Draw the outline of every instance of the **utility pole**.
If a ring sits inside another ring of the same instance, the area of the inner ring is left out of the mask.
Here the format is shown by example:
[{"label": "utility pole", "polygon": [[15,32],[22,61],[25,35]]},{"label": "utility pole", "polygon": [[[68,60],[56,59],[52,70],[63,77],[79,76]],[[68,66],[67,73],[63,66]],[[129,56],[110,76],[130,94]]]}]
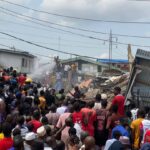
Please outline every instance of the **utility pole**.
[{"label": "utility pole", "polygon": [[[112,49],[113,45],[118,45],[117,44],[118,38],[113,36],[112,31],[113,30],[110,30],[109,39],[109,71],[111,69],[112,55]],[[113,42],[113,38],[116,42],[116,44]]]},{"label": "utility pole", "polygon": [[111,65],[112,55],[112,30],[110,30],[109,41],[109,71],[111,69]]}]

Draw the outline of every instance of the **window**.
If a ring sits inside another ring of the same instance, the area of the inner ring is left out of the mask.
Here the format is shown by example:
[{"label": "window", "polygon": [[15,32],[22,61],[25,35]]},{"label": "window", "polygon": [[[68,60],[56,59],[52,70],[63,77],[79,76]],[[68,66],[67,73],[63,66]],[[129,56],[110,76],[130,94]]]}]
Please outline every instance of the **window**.
[{"label": "window", "polygon": [[28,62],[26,58],[25,60],[25,67],[29,66],[28,65]]},{"label": "window", "polygon": [[102,72],[102,67],[100,66],[98,66],[98,72]]},{"label": "window", "polygon": [[78,63],[78,70],[82,70],[82,64],[80,63]]},{"label": "window", "polygon": [[22,67],[24,67],[25,61],[24,57],[23,59],[22,57]]},{"label": "window", "polygon": [[82,72],[87,73],[85,72],[92,74],[98,73],[97,72],[97,66],[92,64],[82,64]]},{"label": "window", "polygon": [[27,59],[23,58],[22,59],[22,67],[27,67],[28,66],[27,61]]}]

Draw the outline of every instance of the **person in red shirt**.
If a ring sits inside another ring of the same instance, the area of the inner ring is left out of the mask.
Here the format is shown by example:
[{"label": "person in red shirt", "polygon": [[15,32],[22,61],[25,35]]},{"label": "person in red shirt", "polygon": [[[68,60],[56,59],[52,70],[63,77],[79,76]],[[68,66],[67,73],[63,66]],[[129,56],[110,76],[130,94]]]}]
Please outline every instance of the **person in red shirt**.
[{"label": "person in red shirt", "polygon": [[13,145],[13,139],[11,137],[11,125],[8,123],[4,123],[2,126],[2,130],[4,135],[4,139],[0,140],[0,150],[6,150],[10,149]]},{"label": "person in red shirt", "polygon": [[122,116],[124,116],[124,106],[125,98],[122,94],[121,96],[121,88],[119,87],[115,87],[114,90],[114,94],[115,96],[113,100],[112,101],[112,107],[114,105],[118,105],[118,113]]},{"label": "person in red shirt", "polygon": [[113,105],[112,107],[112,111],[110,115],[108,116],[106,125],[106,129],[111,131],[117,124],[120,118],[121,118],[120,114],[118,114],[118,105]]},{"label": "person in red shirt", "polygon": [[106,108],[107,106],[107,100],[102,100],[101,103],[102,108],[100,109],[96,109],[96,116],[95,131],[95,139],[96,145],[100,146],[101,148],[102,149],[106,142],[108,138],[108,133],[106,129],[107,120],[109,112]]},{"label": "person in red shirt", "polygon": [[18,78],[19,86],[23,86],[25,84],[26,78],[26,74],[23,75],[22,73]]},{"label": "person in red shirt", "polygon": [[83,130],[88,132],[90,136],[94,136],[94,123],[96,120],[96,111],[93,109],[92,108],[94,107],[94,103],[95,102],[91,101],[87,103],[87,107],[86,108],[82,108],[81,111],[83,120],[82,118],[82,128]]},{"label": "person in red shirt", "polygon": [[2,75],[4,79],[5,82],[9,81],[11,77],[5,73],[2,74],[4,75]]},{"label": "person in red shirt", "polygon": [[82,122],[82,112],[80,110],[80,105],[78,101],[76,103],[75,101],[74,108],[74,112],[72,114],[72,118],[74,125],[76,123],[81,124]]},{"label": "person in red shirt", "polygon": [[147,130],[144,137],[144,143],[150,143],[150,130]]},{"label": "person in red shirt", "polygon": [[32,124],[33,126],[33,132],[36,133],[38,128],[42,126],[42,123],[39,121],[40,117],[40,112],[36,110],[35,112],[34,110],[33,116],[33,120],[32,120],[27,124]]}]

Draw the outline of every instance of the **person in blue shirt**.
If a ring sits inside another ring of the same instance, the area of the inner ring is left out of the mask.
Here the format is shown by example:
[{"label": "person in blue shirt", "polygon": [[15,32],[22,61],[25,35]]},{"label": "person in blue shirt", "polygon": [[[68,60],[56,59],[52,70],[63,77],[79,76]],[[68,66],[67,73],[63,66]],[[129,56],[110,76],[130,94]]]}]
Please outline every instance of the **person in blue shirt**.
[{"label": "person in blue shirt", "polygon": [[128,122],[126,118],[122,118],[118,121],[118,125],[117,126],[113,128],[111,138],[115,138],[113,137],[113,133],[116,131],[118,131],[122,134],[120,135],[123,136],[130,137],[128,130],[125,128],[128,126]]}]

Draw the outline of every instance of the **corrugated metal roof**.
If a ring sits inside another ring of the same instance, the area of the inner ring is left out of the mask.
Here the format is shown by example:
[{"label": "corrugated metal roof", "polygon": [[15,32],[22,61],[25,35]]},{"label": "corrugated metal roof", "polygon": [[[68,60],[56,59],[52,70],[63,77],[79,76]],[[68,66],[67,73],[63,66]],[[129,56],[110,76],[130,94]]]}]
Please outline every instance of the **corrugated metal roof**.
[{"label": "corrugated metal roof", "polygon": [[0,54],[1,52],[8,53],[17,55],[21,55],[33,58],[37,56],[35,56],[33,55],[28,52],[24,51],[11,50],[7,49],[0,49]]},{"label": "corrugated metal roof", "polygon": [[123,63],[128,64],[130,62],[128,60],[120,59],[109,59],[111,60],[107,59],[97,59],[97,62],[108,63]]}]

